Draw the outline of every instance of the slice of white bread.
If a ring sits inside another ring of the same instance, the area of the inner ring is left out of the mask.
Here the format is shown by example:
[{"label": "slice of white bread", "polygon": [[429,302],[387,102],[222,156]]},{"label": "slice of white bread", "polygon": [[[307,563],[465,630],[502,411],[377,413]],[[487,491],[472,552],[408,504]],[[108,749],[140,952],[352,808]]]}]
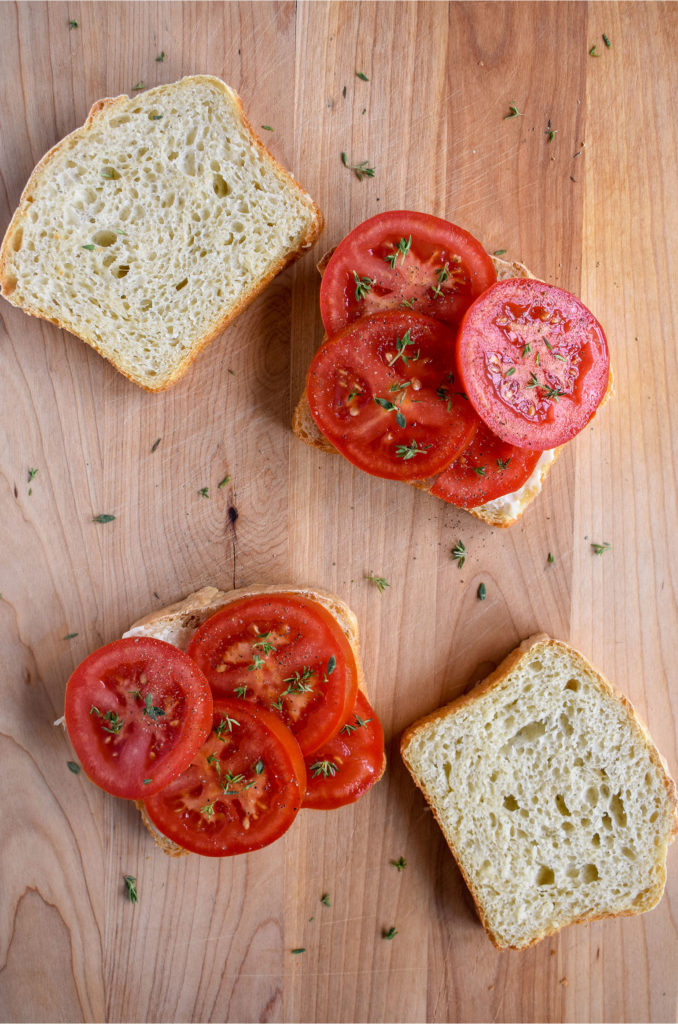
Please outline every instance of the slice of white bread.
[{"label": "slice of white bread", "polygon": [[[517,492],[503,496],[478,507],[467,510],[473,515],[491,525],[501,527],[508,527],[518,521],[527,507],[540,491],[543,483],[555,459],[562,448],[544,453],[530,478]],[[296,436],[307,444],[328,453],[336,453],[336,449],[324,436],[317,426],[310,412],[306,388],[303,393],[293,413],[292,428]],[[534,275],[519,261],[509,261],[493,256],[491,258],[496,270],[498,280],[521,277],[534,279]],[[414,481],[411,485],[428,492],[433,481]],[[317,266],[322,275],[331,253],[324,256]]]},{"label": "slice of white bread", "polygon": [[[226,592],[211,587],[205,587],[189,595],[183,600],[154,612],[135,622],[123,636],[152,636],[172,644],[182,650],[186,650],[195,632],[206,619],[234,601],[258,594],[294,594],[314,600],[329,612],[339,624],[350,644],[356,661],[359,688],[367,696],[359,646],[358,620],[352,610],[334,594],[328,591],[309,587],[255,585]],[[145,825],[159,847],[170,856],[180,856],[189,853],[157,830],[147,815],[142,802],[137,800],[137,805]],[[382,773],[386,765],[385,754]]]},{"label": "slice of white bread", "polygon": [[400,741],[403,760],[430,805],[477,905],[479,916],[493,943],[500,948],[523,948],[569,924],[611,916],[642,913],[656,905],[664,889],[667,849],[678,829],[676,787],[663,760],[630,703],[576,650],[541,633],[525,641],[483,682],[472,691],[410,726]]},{"label": "slice of white bread", "polygon": [[150,391],[166,389],[182,375],[202,348],[228,325],[284,267],[312,245],[323,226],[322,214],[313,200],[266,149],[244,115],[241,100],[231,88],[213,76],[197,75],[129,97],[124,95],[95,102],[84,125],[66,137],[44,156],[29,178],[0,250],[0,289],[7,300],[32,315],[48,319],[86,341],[131,380]]}]

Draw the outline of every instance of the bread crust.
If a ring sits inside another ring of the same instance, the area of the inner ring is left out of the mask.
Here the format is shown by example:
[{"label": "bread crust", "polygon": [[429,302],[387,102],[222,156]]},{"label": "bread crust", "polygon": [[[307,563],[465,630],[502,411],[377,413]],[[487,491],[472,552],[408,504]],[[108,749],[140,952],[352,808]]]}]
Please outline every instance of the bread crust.
[{"label": "bread crust", "polygon": [[562,924],[541,930],[527,942],[519,945],[508,945],[494,932],[488,920],[476,886],[463,867],[457,848],[447,827],[418,779],[416,769],[408,757],[408,748],[413,739],[428,725],[441,720],[483,697],[487,693],[500,686],[526,656],[550,646],[574,653],[591,673],[596,683],[608,697],[612,697],[623,705],[631,722],[640,732],[650,759],[659,770],[672,812],[672,828],[667,842],[672,843],[678,833],[678,788],[670,773],[668,764],[656,747],[646,726],[627,697],[599,672],[580,652],[563,641],[553,639],[544,633],[537,633],[526,639],[514,650],[507,655],[493,672],[468,692],[411,724],[402,735],[400,743],[401,756],[415,783],[426,799],[471,894],[480,920],[494,946],[498,949],[525,949],[572,924],[586,923],[611,917],[634,916],[650,909],[658,903],[663,891],[665,878],[665,864],[662,871],[661,883],[652,892],[646,905],[613,913],[583,914]]},{"label": "bread crust", "polygon": [[215,76],[205,75],[185,76],[177,82],[147,90],[147,93],[161,94],[169,90],[198,83],[208,83],[227,97],[237,109],[239,118],[249,137],[251,144],[298,195],[313,214],[313,221],[297,248],[278,261],[235,306],[217,319],[202,338],[198,339],[172,373],[160,379],[159,383],[151,384],[107,355],[94,337],[86,332],[77,332],[65,322],[49,315],[35,305],[14,302],[12,298],[16,283],[8,273],[8,260],[15,231],[22,225],[32,201],[31,194],[62,150],[67,149],[90,132],[104,114],[108,115],[115,107],[125,108],[131,99],[127,94],[100,99],[93,104],[84,123],[56,143],[41,159],[33,170],[22,192],[18,206],[13,215],[0,247],[0,293],[11,303],[30,315],[50,322],[85,342],[127,378],[145,390],[153,393],[166,390],[182,377],[203,349],[226,329],[265,289],[280,272],[303,255],[311,248],[324,227],[324,217],[317,204],[273,155],[259,138],[244,111],[242,100],[236,92]]},{"label": "bread crust", "polygon": [[[494,527],[507,528],[517,523],[533,500],[537,497],[550,470],[563,449],[564,445],[554,450],[554,456],[552,460],[541,467],[538,479],[521,498],[518,509],[511,514],[505,509],[498,508],[491,502],[466,510],[473,516]],[[307,445],[328,454],[338,454],[336,449],[317,427],[310,410],[306,386],[293,412],[292,423],[293,433]],[[491,256],[499,280],[515,277],[537,279],[522,262],[505,260],[498,257]],[[409,485],[429,493],[434,480],[426,481],[406,481]],[[323,255],[317,264],[318,271],[322,275],[334,251],[332,248]],[[610,381],[600,408],[613,392],[610,374]],[[323,335],[321,346],[327,339],[327,335]]]},{"label": "bread crust", "polygon": [[[359,689],[367,696],[367,688],[360,654],[358,621],[353,611],[335,594],[325,589],[298,585],[261,585],[257,584],[225,592],[211,586],[204,587],[181,600],[149,614],[134,622],[123,636],[152,635],[154,630],[169,628],[180,641],[177,645],[184,649],[197,628],[212,615],[235,601],[262,594],[281,595],[295,595],[315,601],[331,614],[339,624],[353,651],[357,669]],[[161,833],[149,818],[142,801],[135,801],[143,822],[156,844],[168,855],[176,858],[190,853]],[[383,776],[387,761],[385,752],[381,770],[378,780]]]}]

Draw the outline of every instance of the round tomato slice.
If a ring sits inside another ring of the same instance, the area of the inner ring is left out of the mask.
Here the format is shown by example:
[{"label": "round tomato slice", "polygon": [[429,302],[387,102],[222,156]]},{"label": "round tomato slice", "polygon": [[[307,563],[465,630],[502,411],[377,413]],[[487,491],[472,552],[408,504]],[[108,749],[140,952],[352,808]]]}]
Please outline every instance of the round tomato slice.
[{"label": "round tomato slice", "polygon": [[514,492],[524,485],[532,473],[542,453],[509,445],[502,441],[481,422],[470,445],[458,457],[436,480],[431,488],[431,493],[456,506],[468,509],[477,507],[489,501]]},{"label": "round tomato slice", "polygon": [[207,677],[215,697],[234,697],[244,703],[253,702],[274,711],[291,730],[304,754],[312,753],[337,731],[354,702],[358,684],[358,672],[350,643],[335,618],[321,605],[309,598],[290,593],[257,594],[233,602],[209,618],[195,633],[187,651]]},{"label": "round tomato slice", "polygon": [[382,725],[363,693],[359,691],[351,714],[336,736],[313,755],[305,759],[307,776],[307,791],[303,804],[304,808],[327,810],[339,807],[356,801],[382,776],[385,766],[384,749],[384,735]]},{"label": "round tomato slice", "polygon": [[271,843],[288,829],[302,804],[306,782],[303,756],[292,734],[276,715],[251,703],[234,699],[219,699],[214,702],[213,729],[187,768],[165,788],[144,802],[147,815],[159,831],[186,850],[207,856],[227,856],[253,851]]},{"label": "round tomato slice", "polygon": [[207,681],[192,659],[169,643],[150,637],[131,637],[115,641],[90,654],[75,670],[67,683],[65,699],[65,722],[71,742],[87,775],[104,790],[118,797],[140,799],[163,788],[186,767],[209,733],[212,720],[212,695]]},{"label": "round tomato slice", "polygon": [[337,247],[324,270],[320,293],[321,316],[328,335],[332,335],[359,317],[387,309],[406,307],[442,321],[456,328],[470,303],[497,279],[491,259],[480,243],[469,233],[445,220],[426,214],[408,211],[391,211],[373,217],[360,224]]},{"label": "round tomato slice", "polygon": [[472,407],[455,382],[455,336],[447,326],[431,318],[405,311],[392,310],[360,318],[323,344],[308,370],[307,389],[310,411],[318,427],[336,449],[360,469],[385,479],[422,480],[444,469],[469,442],[479,422]]},{"label": "round tomato slice", "polygon": [[458,361],[463,387],[477,413],[492,431],[507,443],[523,448],[546,450],[565,443],[583,429],[593,415],[606,390],[609,376],[609,354],[603,329],[591,313],[577,298],[560,288],[531,279],[507,279],[492,285],[468,310],[460,328],[458,344]]}]

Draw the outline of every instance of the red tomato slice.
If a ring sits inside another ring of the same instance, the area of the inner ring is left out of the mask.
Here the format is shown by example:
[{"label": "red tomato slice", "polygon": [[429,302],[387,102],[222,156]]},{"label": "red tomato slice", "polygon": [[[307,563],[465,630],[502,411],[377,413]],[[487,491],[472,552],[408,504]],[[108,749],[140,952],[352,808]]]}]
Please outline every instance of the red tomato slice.
[{"label": "red tomato slice", "polygon": [[440,320],[456,328],[470,303],[497,279],[491,259],[480,243],[469,233],[445,220],[426,214],[408,211],[391,211],[373,217],[360,224],[339,244],[324,270],[320,293],[321,316],[328,335],[332,335],[359,317],[388,309],[406,307]]},{"label": "red tomato slice", "polygon": [[382,776],[384,769],[384,735],[381,723],[364,695],[359,691],[351,714],[336,736],[310,757],[306,757],[307,787],[303,808],[327,810],[355,802]]},{"label": "red tomato slice", "polygon": [[437,479],[431,488],[431,493],[456,506],[468,509],[516,491],[525,484],[533,471],[542,453],[509,445],[502,441],[481,422],[470,445]]},{"label": "red tomato slice", "polygon": [[159,831],[185,849],[206,856],[227,856],[253,851],[271,843],[288,829],[302,804],[306,782],[303,756],[292,734],[276,715],[249,702],[235,699],[219,699],[214,702],[213,730],[186,769],[165,788],[144,802],[148,816]]},{"label": "red tomato slice", "polygon": [[609,374],[609,357],[606,339],[600,324],[577,298],[560,288],[530,279],[508,279],[496,283],[474,302],[465,316],[459,333],[458,360],[463,387],[478,415],[506,443],[525,448],[547,450],[563,444],[582,430],[594,413],[606,391]]},{"label": "red tomato slice", "polygon": [[304,754],[312,753],[337,731],[354,702],[358,684],[357,668],[350,643],[335,618],[318,603],[297,594],[279,593],[255,595],[233,602],[209,618],[194,634],[188,652],[207,677],[215,697],[235,697],[245,703],[254,702],[276,712],[291,730]]},{"label": "red tomato slice", "polygon": [[204,675],[188,656],[170,644],[152,637],[131,637],[112,642],[89,655],[75,670],[67,683],[65,699],[65,720],[70,739],[86,773],[100,787],[119,798],[138,799],[160,790],[184,769],[210,732],[212,717],[212,694]]},{"label": "red tomato slice", "polygon": [[411,480],[424,479],[444,469],[470,441],[478,422],[472,407],[455,384],[455,336],[449,328],[432,318],[404,311],[392,310],[359,319],[321,345],[308,371],[307,392],[311,414],[322,433],[350,461],[365,472],[388,479]]}]

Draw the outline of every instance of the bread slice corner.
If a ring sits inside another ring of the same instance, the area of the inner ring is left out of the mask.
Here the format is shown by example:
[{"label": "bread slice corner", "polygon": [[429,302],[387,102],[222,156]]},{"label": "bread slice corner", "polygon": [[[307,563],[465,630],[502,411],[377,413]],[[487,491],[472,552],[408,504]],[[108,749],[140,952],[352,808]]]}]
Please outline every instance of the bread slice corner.
[{"label": "bread slice corner", "polygon": [[541,633],[520,644],[487,679],[469,693],[411,725],[401,739],[402,759],[431,807],[475,901],[479,916],[493,944],[499,948],[522,949],[570,924],[649,911],[660,900],[665,882],[667,848],[678,831],[678,804],[676,786],[661,755],[631,705],[578,651]]},{"label": "bread slice corner", "polygon": [[286,265],[308,250],[324,227],[319,207],[263,145],[244,113],[241,100],[232,88],[213,76],[196,75],[137,94],[103,99],[93,105],[85,123],[59,142],[41,159],[29,178],[0,248],[0,291],[8,301],[29,314],[46,319],[80,337],[135,383],[150,391],[163,390],[177,381],[202,349],[244,309]]}]

